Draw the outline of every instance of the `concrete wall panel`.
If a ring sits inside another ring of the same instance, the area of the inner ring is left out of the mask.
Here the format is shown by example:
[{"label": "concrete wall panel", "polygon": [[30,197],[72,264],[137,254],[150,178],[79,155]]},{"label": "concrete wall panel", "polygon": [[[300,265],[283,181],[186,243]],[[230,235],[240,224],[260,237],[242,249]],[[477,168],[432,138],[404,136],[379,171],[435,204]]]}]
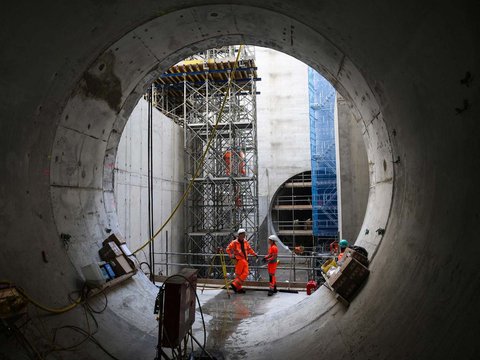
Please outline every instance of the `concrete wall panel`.
[{"label": "concrete wall panel", "polygon": [[270,205],[275,193],[282,184],[291,177],[297,174],[310,169],[310,146],[308,88],[308,67],[300,61],[286,54],[266,48],[256,47],[256,63],[258,67],[258,73],[262,80],[257,83],[257,90],[261,93],[257,98],[258,144],[259,190],[259,212],[260,224],[263,223],[260,236],[265,236],[264,231],[270,232],[271,228],[268,224]]},{"label": "concrete wall panel", "polygon": [[337,94],[337,120],[336,124],[337,160],[337,185],[337,192],[339,195],[339,230],[341,233],[341,237],[353,243],[357,238],[361,228],[365,214],[370,189],[369,182],[369,168],[366,150],[360,125],[355,118],[351,105],[346,102],[341,96]]},{"label": "concrete wall panel", "polygon": [[[149,240],[148,211],[148,103],[142,99],[134,109],[122,135],[118,148],[114,184],[116,204],[121,232],[126,236],[127,242],[132,251],[136,250]],[[153,113],[153,177],[154,221],[153,225],[155,233],[168,218],[183,194],[184,185],[183,180],[184,173],[183,166],[183,129],[154,108]],[[166,252],[166,230],[169,234],[169,251],[182,251],[184,242],[182,209],[177,214],[156,239],[154,243],[155,252]],[[137,255],[140,262],[148,260],[148,246]],[[156,262],[165,261],[165,255],[156,255]],[[165,272],[165,266],[158,266],[154,272]]]}]

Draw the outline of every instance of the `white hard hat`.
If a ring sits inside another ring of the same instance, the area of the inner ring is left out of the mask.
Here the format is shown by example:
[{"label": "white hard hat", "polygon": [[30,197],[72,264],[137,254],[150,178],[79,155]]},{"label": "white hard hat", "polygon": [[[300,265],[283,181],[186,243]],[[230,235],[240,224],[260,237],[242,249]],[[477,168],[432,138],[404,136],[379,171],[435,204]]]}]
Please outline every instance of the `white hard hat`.
[{"label": "white hard hat", "polygon": [[270,235],[268,238],[270,240],[274,241],[276,242],[281,240],[277,237],[279,236],[274,235]]},{"label": "white hard hat", "polygon": [[242,228],[241,228],[237,231],[237,235],[241,234],[242,233],[246,233],[246,230]]}]

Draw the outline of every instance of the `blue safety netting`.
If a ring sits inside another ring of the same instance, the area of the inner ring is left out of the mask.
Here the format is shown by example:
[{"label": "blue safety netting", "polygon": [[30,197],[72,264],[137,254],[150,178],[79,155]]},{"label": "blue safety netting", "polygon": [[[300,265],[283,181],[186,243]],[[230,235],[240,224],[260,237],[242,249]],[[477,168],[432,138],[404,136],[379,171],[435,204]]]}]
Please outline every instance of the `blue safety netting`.
[{"label": "blue safety netting", "polygon": [[334,113],[336,97],[336,92],[332,85],[318,73],[309,67],[308,72],[309,96],[310,134],[311,154],[312,178],[312,204],[313,226],[313,235],[320,237],[336,237],[338,230],[338,216],[337,193],[336,166],[335,131],[334,122]]}]

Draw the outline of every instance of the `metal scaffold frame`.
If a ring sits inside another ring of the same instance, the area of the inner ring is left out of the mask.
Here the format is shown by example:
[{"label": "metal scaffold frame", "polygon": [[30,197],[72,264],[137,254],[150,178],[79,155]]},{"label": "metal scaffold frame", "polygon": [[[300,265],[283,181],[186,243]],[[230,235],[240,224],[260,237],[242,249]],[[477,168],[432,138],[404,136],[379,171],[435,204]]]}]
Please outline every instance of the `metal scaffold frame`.
[{"label": "metal scaffold frame", "polygon": [[272,202],[272,222],[277,235],[281,236],[283,243],[293,249],[297,246],[302,246],[304,251],[308,252],[312,252],[316,251],[316,245],[313,238],[312,223],[312,205],[311,182],[311,171],[306,171],[292,177],[282,184],[276,194]]},{"label": "metal scaffold frame", "polygon": [[[222,115],[207,153],[200,174],[193,181],[193,186],[185,204],[186,233],[185,238],[185,249],[187,253],[204,253],[205,257],[200,260],[198,256],[188,259],[189,263],[209,264],[212,256],[220,248],[224,248],[235,236],[238,228],[246,229],[249,242],[256,248],[258,229],[258,185],[256,95],[256,84],[257,78],[253,47],[244,46],[240,56],[237,70],[232,74],[234,60],[239,48],[237,45],[218,49],[211,49],[195,55],[172,67],[155,82],[154,105],[178,124],[184,128],[185,178],[187,184],[191,181],[212,136],[212,129],[219,113],[225,96],[227,96]],[[231,75],[232,79],[231,85],[227,80]],[[200,272],[204,272],[205,268],[200,267]]]},{"label": "metal scaffold frame", "polygon": [[309,82],[310,126],[312,166],[312,198],[313,232],[316,237],[331,238],[336,237],[338,233],[338,215],[337,192],[336,169],[335,134],[334,121],[334,111],[336,98],[336,94],[335,90],[331,84],[313,69],[309,68],[308,71]]}]

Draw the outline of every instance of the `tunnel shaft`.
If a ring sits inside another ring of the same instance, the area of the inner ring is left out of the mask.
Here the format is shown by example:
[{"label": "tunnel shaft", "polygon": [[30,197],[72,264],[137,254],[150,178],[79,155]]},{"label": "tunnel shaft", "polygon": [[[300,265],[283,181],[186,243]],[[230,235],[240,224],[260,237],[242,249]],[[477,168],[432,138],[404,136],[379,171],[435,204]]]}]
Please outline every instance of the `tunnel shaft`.
[{"label": "tunnel shaft", "polygon": [[[79,268],[95,256],[103,237],[118,227],[113,194],[112,166],[122,130],[133,108],[149,83],[161,72],[192,53],[220,45],[244,43],[274,48],[296,57],[323,74],[354,107],[356,120],[362,125],[369,161],[371,186],[366,216],[357,243],[368,248],[372,258],[371,275],[366,285],[347,310],[322,288],[295,312],[286,310],[273,319],[255,318],[244,324],[226,343],[225,351],[235,358],[301,358],[386,359],[478,358],[480,280],[476,266],[480,247],[477,241],[480,221],[478,181],[480,66],[478,11],[475,1],[443,2],[358,2],[262,1],[193,1],[125,1],[96,3],[78,1],[7,5],[2,14],[0,85],[2,90],[0,220],[2,235],[0,258],[0,279],[12,281],[41,302],[59,307],[68,302],[68,295],[82,284]],[[157,324],[151,315],[156,289],[140,274],[127,284],[108,293],[108,309],[98,317],[99,331],[96,337],[120,359],[154,358]],[[81,324],[84,316],[80,310],[41,320],[48,329],[67,324]],[[68,355],[76,359],[99,359],[107,356],[91,343]],[[0,336],[1,354],[13,358],[17,349],[10,339]],[[93,301],[101,307],[102,298]]]}]

